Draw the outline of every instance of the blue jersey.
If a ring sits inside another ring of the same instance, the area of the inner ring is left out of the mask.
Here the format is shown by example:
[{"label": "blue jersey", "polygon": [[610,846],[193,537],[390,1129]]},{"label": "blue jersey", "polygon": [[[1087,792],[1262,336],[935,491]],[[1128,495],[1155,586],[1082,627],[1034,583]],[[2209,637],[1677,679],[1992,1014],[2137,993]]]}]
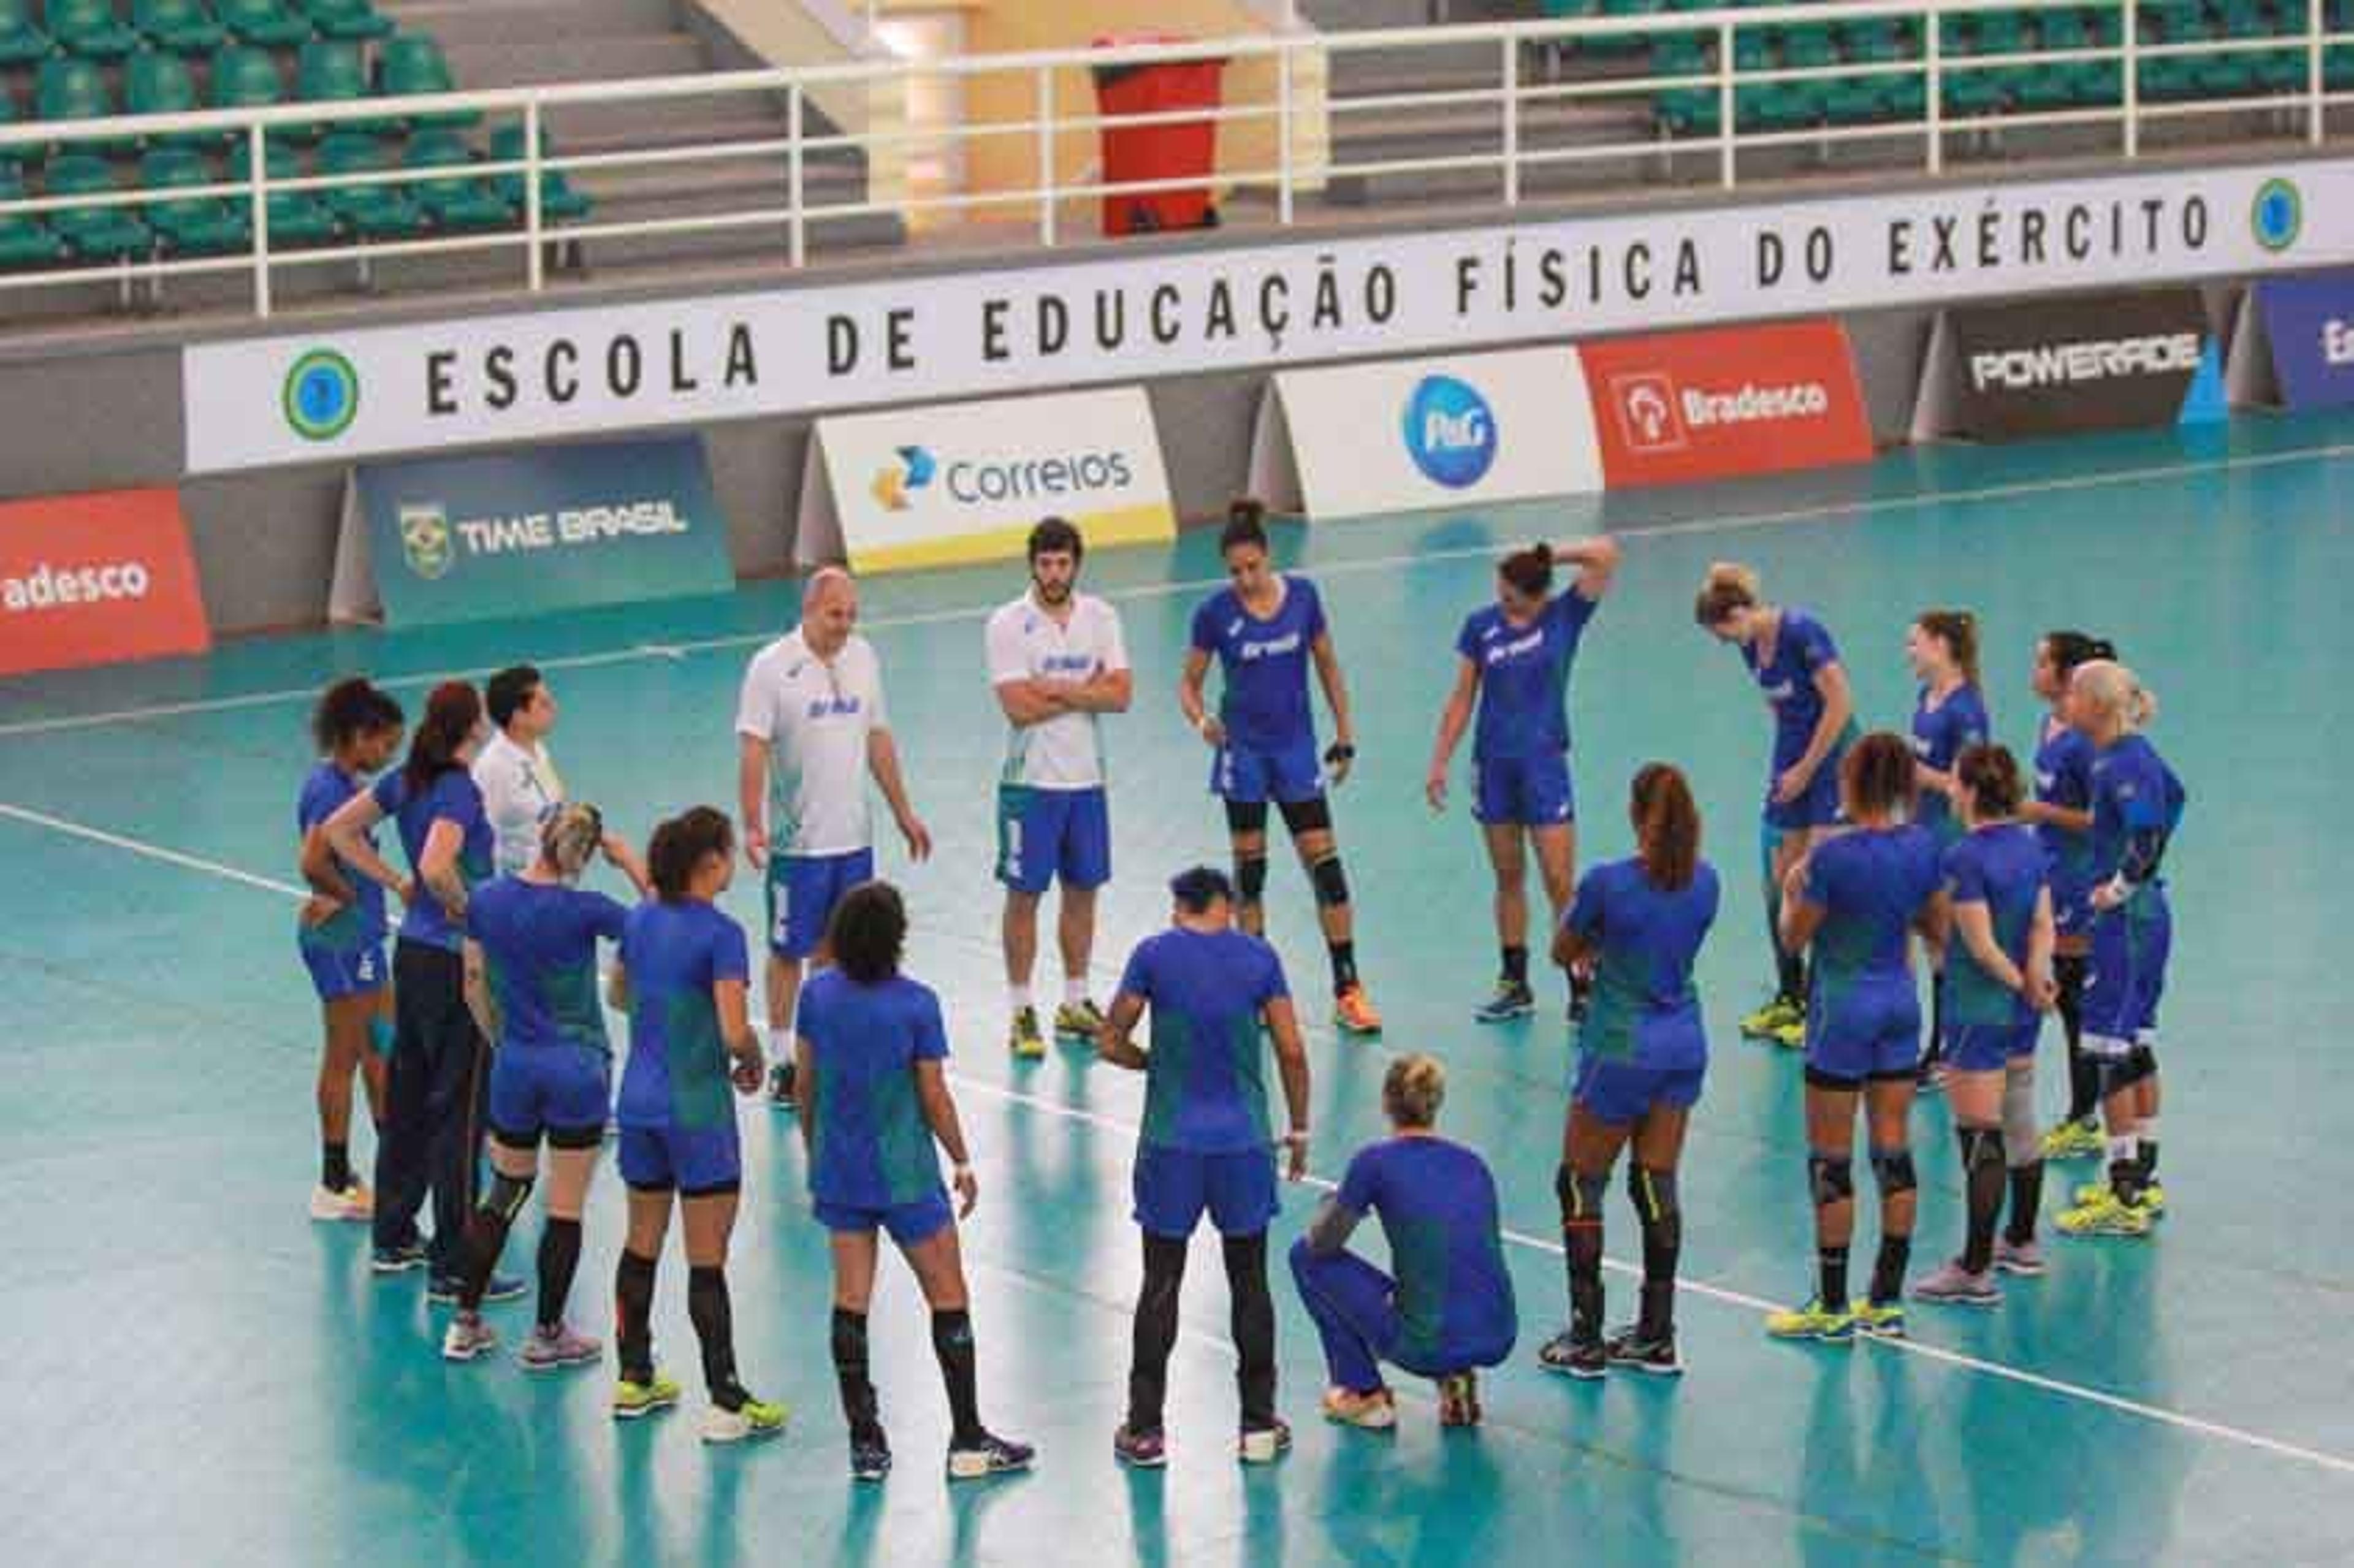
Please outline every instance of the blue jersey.
[{"label": "blue jersey", "polygon": [[[1983,826],[1964,835],[1944,851],[1941,863],[1946,892],[1954,906],[1985,906],[1996,944],[2019,969],[2025,971],[2037,904],[2047,880],[2043,849],[2031,830],[2018,822]],[[2015,1027],[2034,1024],[2038,1014],[2024,996],[2000,982],[1982,968],[1957,930],[1948,945],[1944,977],[1944,1020],[1947,1025]]]},{"label": "blue jersey", "polygon": [[1217,656],[1224,677],[1218,714],[1232,744],[1259,751],[1274,751],[1314,740],[1308,682],[1310,651],[1328,628],[1316,587],[1304,577],[1285,574],[1283,600],[1272,619],[1253,618],[1232,588],[1218,592],[1198,608],[1192,622],[1192,647]]},{"label": "blue jersey", "polygon": [[1259,1029],[1263,1007],[1288,994],[1280,961],[1269,944],[1235,929],[1207,934],[1173,927],[1140,942],[1129,960],[1119,990],[1150,1004],[1150,1025],[1147,1093],[1141,1141],[1150,1146],[1211,1155],[1267,1149],[1272,1141],[1266,1082],[1267,1048]]},{"label": "blue jersey", "polygon": [[618,1118],[624,1128],[704,1129],[733,1125],[727,1047],[723,1040],[713,987],[722,980],[748,981],[749,970],[746,934],[734,919],[706,902],[648,900],[628,912],[619,954],[627,978],[631,1045],[619,1098]]},{"label": "blue jersey", "polygon": [[922,1201],[943,1192],[934,1139],[917,1094],[916,1064],[945,1060],[949,1054],[940,1005],[932,990],[901,975],[871,986],[854,983],[838,969],[827,969],[811,980],[801,991],[796,1028],[810,1046],[816,1083],[809,1188],[818,1203],[864,1210],[889,1209]]},{"label": "blue jersey", "polygon": [[1828,630],[1804,611],[1793,609],[1782,611],[1772,661],[1761,666],[1755,645],[1744,644],[1741,652],[1774,713],[1776,726],[1772,764],[1777,773],[1794,764],[1806,751],[1824,712],[1825,701],[1817,680],[1821,670],[1839,660],[1839,652]]},{"label": "blue jersey", "polygon": [[[320,926],[302,927],[299,939],[302,947],[347,953],[380,943],[388,931],[384,887],[338,858],[335,864],[356,894],[356,903],[344,908]],[[297,801],[297,832],[305,837],[362,790],[361,782],[329,760],[322,759],[305,776]],[[373,830],[365,837],[372,849],[377,843]]]},{"label": "blue jersey", "polygon": [[2132,882],[2155,881],[2157,861],[2183,812],[2187,798],[2179,781],[2145,736],[2130,734],[2094,754],[2091,769],[2093,821],[2089,871],[2095,886],[2125,872]]},{"label": "blue jersey", "polygon": [[[398,833],[413,873],[420,863],[430,830],[437,821],[449,821],[461,832],[456,872],[469,889],[489,879],[493,871],[494,841],[479,789],[463,768],[452,768],[437,776],[421,793],[409,790],[405,771],[390,771],[376,779],[370,792],[382,812],[395,820]],[[398,931],[402,938],[455,951],[461,945],[462,934],[450,920],[439,899],[421,887],[417,900],[408,906]]]},{"label": "blue jersey", "polygon": [[[2092,803],[2093,747],[2084,736],[2064,722],[2047,717],[2035,756],[2035,800],[2073,811],[2090,811]],[[2094,880],[2092,872],[2092,846],[2090,832],[2072,832],[2048,823],[2037,825],[2036,832],[2044,851],[2057,918],[2071,928],[2081,922],[2068,917],[2086,912],[2086,901]]]},{"label": "blue jersey", "polygon": [[[1912,724],[1913,748],[1918,764],[1940,773],[1951,773],[1963,749],[1987,742],[1991,729],[1982,695],[1976,686],[1964,683],[1932,708],[1929,688],[1921,689]],[[1925,789],[1920,795],[1916,819],[1944,843],[1951,843],[1961,835],[1961,825],[1950,800],[1944,793]]]},{"label": "blue jersey", "polygon": [[1499,606],[1487,606],[1468,618],[1457,641],[1458,652],[1478,668],[1479,687],[1473,751],[1475,761],[1511,758],[1567,751],[1570,742],[1566,706],[1567,688],[1581,634],[1598,606],[1573,589],[1553,597],[1532,623],[1516,627]]},{"label": "blue jersey", "polygon": [[1399,1137],[1366,1147],[1352,1160],[1335,1198],[1339,1204],[1355,1215],[1378,1214],[1391,1246],[1399,1327],[1396,1358],[1416,1365],[1469,1365],[1511,1344],[1517,1333],[1516,1304],[1502,1252],[1497,1193],[1491,1172],[1479,1155],[1465,1147],[1434,1137]]},{"label": "blue jersey", "polygon": [[598,986],[597,939],[620,940],[628,912],[620,904],[602,894],[505,875],[475,889],[469,901],[466,931],[482,947],[488,980],[499,1012],[500,1046],[526,1049],[572,1045],[610,1055],[610,1044]]},{"label": "blue jersey", "polygon": [[1920,826],[1908,824],[1888,829],[1850,831],[1831,836],[1809,851],[1803,898],[1826,912],[1812,944],[1810,1004],[1837,1008],[1850,991],[1902,986],[1909,993],[1913,983],[1908,957],[1908,933],[1918,914],[1940,886],[1939,850],[1933,837]]},{"label": "blue jersey", "polygon": [[1581,1050],[1590,1055],[1656,1069],[1691,1069],[1706,1065],[1705,1033],[1691,973],[1696,955],[1718,911],[1721,885],[1712,866],[1698,863],[1691,882],[1681,890],[1665,891],[1653,885],[1640,859],[1630,858],[1593,867],[1581,881],[1564,926],[1596,949],[1594,994],[1578,1040]]}]

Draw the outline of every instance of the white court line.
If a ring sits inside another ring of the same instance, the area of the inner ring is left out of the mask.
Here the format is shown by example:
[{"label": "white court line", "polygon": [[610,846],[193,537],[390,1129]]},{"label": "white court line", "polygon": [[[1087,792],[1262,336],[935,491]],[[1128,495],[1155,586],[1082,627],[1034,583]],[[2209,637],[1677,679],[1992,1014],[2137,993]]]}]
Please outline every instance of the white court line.
[{"label": "white court line", "polygon": [[[1725,516],[1627,526],[1614,531],[1616,536],[1628,538],[1699,535],[1872,514],[1972,504],[2354,457],[2354,442],[2313,448],[2014,482],[1950,492],[1932,491]],[[0,738],[55,733],[202,714],[316,700],[317,687],[310,686],[0,724]],[[699,640],[636,644],[625,649],[527,661],[544,671],[573,670],[650,659],[682,661],[688,655],[767,643],[780,632],[765,630]],[[1497,548],[1490,543],[1316,565],[1312,572],[1319,577],[1352,576],[1419,563],[1487,557]],[[875,631],[987,619],[999,604],[862,620],[861,630]],[[1112,601],[1139,602],[1226,587],[1224,576],[1107,590],[1098,596]],[[449,679],[474,679],[472,672],[444,672],[383,678],[377,683],[388,689],[427,688]],[[1588,498],[1563,497],[1564,503]]]},{"label": "white court line", "polygon": [[0,816],[186,869],[217,877],[262,891],[302,901],[310,896],[307,890],[215,862],[111,833],[77,822],[11,804],[0,803]]}]

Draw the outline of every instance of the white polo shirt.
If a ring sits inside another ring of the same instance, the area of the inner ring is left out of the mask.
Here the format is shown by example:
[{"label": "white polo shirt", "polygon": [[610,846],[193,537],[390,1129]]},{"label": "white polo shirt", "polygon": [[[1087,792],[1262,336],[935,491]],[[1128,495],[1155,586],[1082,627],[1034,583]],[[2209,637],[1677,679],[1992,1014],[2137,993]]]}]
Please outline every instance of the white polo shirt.
[{"label": "white polo shirt", "polygon": [[[1077,684],[1101,674],[1129,669],[1119,615],[1107,601],[1086,594],[1074,595],[1066,622],[1059,623],[1027,593],[992,614],[986,630],[986,656],[991,685],[1021,681]],[[1098,714],[1066,713],[1035,726],[1011,727],[1002,781],[1047,790],[1074,790],[1100,787],[1106,779]]]},{"label": "white polo shirt", "polygon": [[767,647],[751,661],[742,684],[737,734],[766,742],[770,747],[769,832],[774,853],[807,857],[850,853],[871,846],[872,835],[867,790],[869,734],[889,728],[878,660],[866,640],[853,633],[830,664],[815,657],[798,629]]},{"label": "white polo shirt", "polygon": [[564,789],[543,744],[522,747],[500,730],[483,747],[470,773],[482,797],[485,814],[494,835],[494,866],[500,874],[517,874],[529,868],[537,856],[542,824],[550,811],[564,800]]}]

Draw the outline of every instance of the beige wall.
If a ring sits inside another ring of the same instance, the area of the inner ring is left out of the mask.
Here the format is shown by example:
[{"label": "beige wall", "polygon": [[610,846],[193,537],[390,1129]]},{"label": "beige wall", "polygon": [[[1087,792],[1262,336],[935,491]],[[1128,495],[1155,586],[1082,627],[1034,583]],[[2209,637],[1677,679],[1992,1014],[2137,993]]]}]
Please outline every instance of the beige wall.
[{"label": "beige wall", "polygon": [[[858,58],[854,51],[792,0],[698,0],[699,5],[769,64],[785,66],[843,62]],[[848,133],[887,132],[903,128],[907,120],[903,89],[895,80],[871,83],[821,84],[811,91],[811,100],[821,112]],[[870,198],[879,201],[899,201],[905,194],[905,149],[895,144],[868,148]]]}]

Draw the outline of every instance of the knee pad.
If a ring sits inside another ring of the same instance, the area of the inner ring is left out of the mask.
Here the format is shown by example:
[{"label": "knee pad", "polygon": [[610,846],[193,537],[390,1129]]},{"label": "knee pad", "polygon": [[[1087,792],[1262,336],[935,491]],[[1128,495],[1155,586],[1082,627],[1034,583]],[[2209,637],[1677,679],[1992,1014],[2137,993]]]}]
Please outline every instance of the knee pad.
[{"label": "knee pad", "polygon": [[1288,832],[1296,838],[1305,833],[1329,831],[1331,826],[1330,800],[1320,794],[1306,800],[1279,803],[1278,808]]},{"label": "knee pad", "polygon": [[1268,818],[1268,807],[1265,801],[1225,801],[1225,811],[1230,834],[1264,834]]},{"label": "knee pad", "polygon": [[1891,1150],[1872,1150],[1871,1160],[1876,1182],[1883,1198],[1892,1198],[1917,1188],[1917,1174],[1909,1147]]},{"label": "knee pad", "polygon": [[1966,1181],[1980,1169],[2002,1165],[2005,1158],[2002,1131],[1995,1127],[1966,1126],[1956,1128]]},{"label": "knee pad", "polygon": [[1310,866],[1310,873],[1318,903],[1322,906],[1334,907],[1347,905],[1350,901],[1350,892],[1340,857],[1336,852],[1317,860]]},{"label": "knee pad", "polygon": [[1679,1191],[1676,1172],[1670,1171],[1657,1171],[1637,1165],[1630,1167],[1628,1192],[1640,1220],[1647,1227],[1673,1220],[1680,1214]]},{"label": "knee pad", "polygon": [[1852,1160],[1849,1158],[1810,1154],[1808,1161],[1810,1189],[1815,1205],[1820,1209],[1853,1197]]},{"label": "knee pad", "polygon": [[2158,1070],[2153,1048],[2149,1045],[2137,1044],[2128,1054],[2128,1061],[2136,1069],[2136,1082],[2144,1081],[2156,1075]]},{"label": "knee pad", "polygon": [[1564,1227],[1591,1225],[1599,1224],[1601,1204],[1606,1191],[1607,1176],[1582,1174],[1564,1162],[1557,1168],[1555,1188]]},{"label": "knee pad", "polygon": [[1246,906],[1262,903],[1268,873],[1268,863],[1266,856],[1262,854],[1236,857],[1236,883],[1239,898]]},{"label": "knee pad", "polygon": [[2007,1162],[2015,1168],[2036,1163],[2041,1160],[2041,1140],[2036,1123],[2034,1075],[2031,1068],[2008,1073],[2002,1102],[2002,1134]]},{"label": "knee pad", "polygon": [[2138,1047],[2119,1055],[2101,1057],[2100,1062],[2101,1087],[2104,1097],[2119,1094],[2137,1086],[2155,1072],[2155,1063],[2145,1048]]},{"label": "knee pad", "polygon": [[482,1207],[511,1225],[520,1213],[535,1186],[535,1177],[515,1177],[494,1170],[491,1183],[482,1199]]}]

